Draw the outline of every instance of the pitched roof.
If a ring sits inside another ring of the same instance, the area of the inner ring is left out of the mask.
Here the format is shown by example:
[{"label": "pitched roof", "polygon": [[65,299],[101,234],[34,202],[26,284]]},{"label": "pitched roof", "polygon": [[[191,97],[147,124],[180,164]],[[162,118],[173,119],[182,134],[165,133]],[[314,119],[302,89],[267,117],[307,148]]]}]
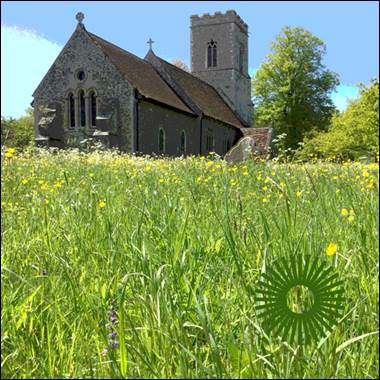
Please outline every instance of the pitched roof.
[{"label": "pitched roof", "polygon": [[207,83],[195,76],[177,67],[158,57],[157,57],[166,71],[186,93],[197,106],[205,115],[213,118],[222,121],[240,128],[245,126],[240,120],[234,112],[223,99],[216,89]]},{"label": "pitched roof", "polygon": [[174,107],[178,109],[189,113],[193,113],[186,105],[159,75],[154,69],[151,64],[136,56],[97,36],[90,32],[86,31],[90,37],[102,50],[125,77],[132,86],[138,89],[139,92],[144,96],[161,102]]},{"label": "pitched roof", "polygon": [[[176,93],[149,61],[142,59],[91,33],[86,31],[91,38],[103,51],[131,84],[138,89],[141,94],[147,97],[190,113],[194,113],[181,98],[180,94]],[[239,128],[245,126],[240,120],[219,94],[215,88],[193,75],[179,68],[156,56],[160,61],[169,75],[181,88],[196,106],[202,111],[204,115],[229,124]]]},{"label": "pitched roof", "polygon": [[268,152],[270,147],[271,142],[273,133],[273,128],[271,127],[254,127],[250,128],[240,128],[242,132],[244,137],[248,137],[246,136],[252,137],[255,141],[259,149],[263,152]]}]

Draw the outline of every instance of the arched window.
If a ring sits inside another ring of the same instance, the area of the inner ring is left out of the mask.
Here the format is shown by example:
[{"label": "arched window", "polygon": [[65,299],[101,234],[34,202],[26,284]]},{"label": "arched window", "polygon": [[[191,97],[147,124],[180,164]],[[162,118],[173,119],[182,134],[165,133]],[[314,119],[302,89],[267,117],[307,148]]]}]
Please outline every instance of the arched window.
[{"label": "arched window", "polygon": [[185,153],[186,149],[186,135],[184,130],[182,130],[180,136],[180,151],[181,153]]},{"label": "arched window", "polygon": [[160,128],[159,131],[159,139],[158,144],[159,152],[161,153],[165,153],[165,142],[166,144],[165,137],[165,132],[163,128]]},{"label": "arched window", "polygon": [[71,92],[68,97],[68,108],[69,124],[70,128],[75,128],[75,107],[74,96]]},{"label": "arched window", "polygon": [[96,97],[95,91],[91,91],[90,96],[90,127],[95,128],[96,126],[96,118],[97,114]]},{"label": "arched window", "polygon": [[207,50],[207,67],[216,67],[217,65],[217,42],[213,40],[212,40],[208,43]]},{"label": "arched window", "polygon": [[80,122],[80,126],[85,126],[86,124],[86,115],[85,102],[85,98],[84,91],[82,90],[80,90],[79,95],[79,108]]}]

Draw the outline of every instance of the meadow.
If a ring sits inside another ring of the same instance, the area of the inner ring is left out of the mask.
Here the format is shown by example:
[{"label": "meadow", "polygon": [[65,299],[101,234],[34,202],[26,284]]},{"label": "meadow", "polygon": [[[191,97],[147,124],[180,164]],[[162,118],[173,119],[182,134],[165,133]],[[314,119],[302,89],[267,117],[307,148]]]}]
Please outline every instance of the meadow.
[{"label": "meadow", "polygon": [[[1,378],[378,378],[378,271],[378,164],[320,162],[314,159],[307,163],[245,162],[232,166],[217,158],[156,159],[95,152],[86,154],[72,151],[22,153],[10,148],[1,157],[2,202],[1,311]],[[264,331],[256,309],[255,288],[262,271],[278,258],[302,254],[317,256],[333,266],[343,281],[345,302],[342,316],[332,332],[304,348]]]}]

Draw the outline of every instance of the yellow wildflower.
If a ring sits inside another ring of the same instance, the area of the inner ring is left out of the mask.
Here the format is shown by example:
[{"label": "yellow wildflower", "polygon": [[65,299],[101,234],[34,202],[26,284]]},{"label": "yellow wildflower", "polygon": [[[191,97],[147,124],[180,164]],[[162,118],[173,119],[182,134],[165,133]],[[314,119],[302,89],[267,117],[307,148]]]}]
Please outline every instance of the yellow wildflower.
[{"label": "yellow wildflower", "polygon": [[348,216],[349,212],[346,208],[342,208],[341,213],[342,216]]},{"label": "yellow wildflower", "polygon": [[352,223],[353,222],[355,218],[354,215],[350,215],[347,220],[348,220],[349,223]]},{"label": "yellow wildflower", "polygon": [[326,249],[326,253],[328,256],[332,256],[336,254],[337,250],[337,244],[333,243],[329,243],[329,244]]},{"label": "yellow wildflower", "polygon": [[100,201],[98,205],[99,205],[99,208],[104,208],[106,206],[106,202],[102,200],[103,201]]}]

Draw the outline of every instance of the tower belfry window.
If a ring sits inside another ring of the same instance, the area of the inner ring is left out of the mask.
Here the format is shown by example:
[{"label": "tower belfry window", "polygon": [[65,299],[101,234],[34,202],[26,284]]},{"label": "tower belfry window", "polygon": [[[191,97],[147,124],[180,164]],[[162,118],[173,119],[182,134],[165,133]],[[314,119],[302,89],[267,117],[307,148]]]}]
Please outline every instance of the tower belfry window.
[{"label": "tower belfry window", "polygon": [[207,67],[216,67],[217,65],[217,42],[213,40],[211,40],[207,45]]}]

